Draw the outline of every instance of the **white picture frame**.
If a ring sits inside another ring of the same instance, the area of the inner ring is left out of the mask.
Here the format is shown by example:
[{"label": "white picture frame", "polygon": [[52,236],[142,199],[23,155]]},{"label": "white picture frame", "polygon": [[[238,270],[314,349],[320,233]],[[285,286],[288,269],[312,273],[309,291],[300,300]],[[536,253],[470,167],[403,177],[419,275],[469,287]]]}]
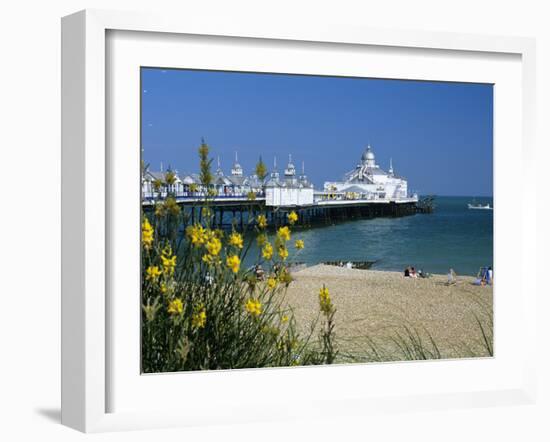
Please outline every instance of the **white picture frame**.
[{"label": "white picture frame", "polygon": [[[106,122],[109,117],[106,74],[108,47],[106,40],[108,32],[151,32],[169,35],[217,36],[221,38],[261,39],[291,45],[306,42],[313,44],[336,44],[340,47],[375,47],[382,51],[392,48],[419,49],[475,54],[480,59],[489,54],[506,54],[519,57],[521,65],[521,117],[518,121],[522,177],[527,177],[534,168],[535,44],[533,39],[408,31],[397,31],[314,25],[297,28],[280,24],[271,28],[243,22],[217,23],[190,18],[183,22],[170,17],[107,11],[87,10],[65,17],[62,22],[62,359],[62,423],[85,432],[268,420],[325,415],[321,400],[312,397],[308,407],[267,407],[251,397],[242,398],[235,409],[248,407],[254,412],[238,414],[222,407],[197,407],[194,411],[174,408],[113,411],[109,405],[109,395],[112,388],[109,375],[113,358],[108,337],[112,318],[106,290],[109,284],[109,243],[114,230],[108,228],[110,213],[109,161]],[[525,349],[518,357],[522,375],[497,388],[465,390],[459,393],[446,389],[444,381],[425,394],[379,394],[375,397],[361,394],[351,396],[337,390],[329,399],[338,405],[331,407],[331,415],[362,415],[377,409],[391,411],[532,403],[536,393],[535,370],[532,355],[535,339],[526,339]],[[536,255],[535,218],[536,192],[525,186],[518,190],[523,208],[518,218],[521,265],[517,271],[526,272],[526,257]],[[517,301],[523,313],[519,320],[525,337],[534,337],[537,292],[534,278],[521,278],[521,301]],[[278,377],[277,382],[286,382],[294,378],[303,380],[311,375],[298,370],[268,371],[255,370],[231,374],[234,379]],[[464,362],[459,368],[443,361],[436,370],[477,370],[476,362]],[[361,376],[364,366],[346,367],[351,378]],[[377,371],[392,370],[389,365],[379,365]],[[228,373],[211,373],[209,380],[212,376],[227,377]]]}]

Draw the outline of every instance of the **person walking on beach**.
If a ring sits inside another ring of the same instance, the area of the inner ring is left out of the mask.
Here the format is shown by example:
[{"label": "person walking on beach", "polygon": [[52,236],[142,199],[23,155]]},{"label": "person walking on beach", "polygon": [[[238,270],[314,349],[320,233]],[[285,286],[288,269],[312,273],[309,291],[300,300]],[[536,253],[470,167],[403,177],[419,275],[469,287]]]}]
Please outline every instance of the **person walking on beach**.
[{"label": "person walking on beach", "polygon": [[450,285],[456,283],[456,274],[452,268],[450,268],[448,273],[447,276],[447,281],[446,285]]}]

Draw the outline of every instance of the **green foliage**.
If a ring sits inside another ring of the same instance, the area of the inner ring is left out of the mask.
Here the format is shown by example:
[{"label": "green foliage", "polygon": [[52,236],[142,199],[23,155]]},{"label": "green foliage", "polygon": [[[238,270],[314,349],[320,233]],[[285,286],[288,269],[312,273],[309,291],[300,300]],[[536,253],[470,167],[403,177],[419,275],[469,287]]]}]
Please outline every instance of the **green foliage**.
[{"label": "green foliage", "polygon": [[200,176],[201,184],[208,188],[212,184],[213,180],[213,176],[211,170],[212,159],[209,158],[209,147],[203,139],[199,148],[200,168]]},{"label": "green foliage", "polygon": [[264,162],[263,161],[261,156],[260,155],[258,163],[256,165],[255,172],[258,177],[261,181],[264,181],[267,176],[267,168]]},{"label": "green foliage", "polygon": [[[202,224],[187,225],[184,235],[180,233],[187,220],[174,198],[170,196],[159,201],[143,215],[142,234],[142,370],[147,373],[192,370],[205,370],[321,364],[334,362],[335,353],[331,350],[334,324],[331,316],[328,337],[313,339],[316,322],[311,325],[311,334],[300,335],[293,313],[285,303],[285,291],[291,279],[283,259],[258,257],[258,263],[268,270],[265,278],[258,279],[253,269],[244,269],[240,266],[249,248],[240,234],[236,232],[229,234],[211,228],[208,195],[200,204],[203,208]],[[211,176],[208,146],[203,142],[199,150],[202,183],[208,183]],[[251,219],[249,229],[255,229],[258,236],[265,235],[260,227]],[[257,240],[249,237],[250,242]]]}]

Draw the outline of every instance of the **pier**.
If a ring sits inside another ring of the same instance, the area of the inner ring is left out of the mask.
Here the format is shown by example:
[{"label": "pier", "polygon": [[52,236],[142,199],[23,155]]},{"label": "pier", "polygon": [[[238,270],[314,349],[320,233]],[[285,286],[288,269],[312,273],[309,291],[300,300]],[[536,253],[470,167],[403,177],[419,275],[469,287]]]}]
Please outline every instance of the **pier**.
[{"label": "pier", "polygon": [[381,217],[398,217],[433,211],[433,196],[419,200],[417,193],[409,194],[407,180],[395,173],[392,159],[386,172],[376,162],[372,148],[368,144],[355,168],[346,173],[341,181],[326,181],[322,189],[315,189],[305,173],[305,166],[302,161],[302,172],[298,174],[290,154],[282,175],[278,172],[276,158],[269,177],[265,169],[262,174],[245,175],[236,153],[230,176],[224,173],[218,157],[218,167],[208,184],[204,186],[198,174],[180,174],[176,171],[169,170],[165,173],[146,170],[142,178],[142,203],[145,211],[157,202],[169,196],[183,209],[185,225],[203,221],[205,214],[204,209],[208,206],[211,225],[216,228],[234,228],[242,231],[261,213],[265,215],[270,229],[287,224],[288,214],[294,211],[298,217],[295,227],[307,227],[318,225],[329,225],[343,221]]},{"label": "pier", "polygon": [[[331,225],[339,222],[380,217],[400,217],[419,213],[416,199],[410,198],[392,201],[384,200],[317,200],[311,204],[300,206],[295,205],[281,206],[267,206],[265,197],[260,195],[252,199],[245,195],[239,196],[209,198],[206,204],[204,196],[173,197],[184,213],[184,226],[203,221],[206,206],[210,212],[212,227],[224,229],[234,228],[243,232],[248,224],[260,214],[266,215],[269,229],[288,224],[288,214],[294,212],[299,216],[295,226],[304,228],[323,225]],[[152,210],[155,203],[153,199],[143,200],[144,211]]]}]

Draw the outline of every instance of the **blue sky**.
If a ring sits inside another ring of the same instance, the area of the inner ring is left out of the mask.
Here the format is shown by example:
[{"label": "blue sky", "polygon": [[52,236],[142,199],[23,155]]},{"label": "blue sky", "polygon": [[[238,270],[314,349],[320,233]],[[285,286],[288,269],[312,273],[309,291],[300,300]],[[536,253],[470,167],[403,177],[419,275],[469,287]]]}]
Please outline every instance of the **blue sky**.
[{"label": "blue sky", "polygon": [[229,174],[236,150],[245,173],[251,173],[260,154],[271,170],[273,156],[277,157],[279,172],[285,166],[290,153],[297,168],[305,161],[306,173],[318,189],[325,181],[341,179],[342,175],[355,167],[366,145],[370,143],[382,168],[387,169],[391,156],[395,172],[409,180],[409,188],[423,194],[492,196],[493,108],[493,85],[418,81],[222,72],[142,68],[142,145],[145,160],[153,171],[169,165],[181,172],[196,172],[198,168],[197,149],[203,136],[210,146],[213,158],[221,157],[222,168]]}]

